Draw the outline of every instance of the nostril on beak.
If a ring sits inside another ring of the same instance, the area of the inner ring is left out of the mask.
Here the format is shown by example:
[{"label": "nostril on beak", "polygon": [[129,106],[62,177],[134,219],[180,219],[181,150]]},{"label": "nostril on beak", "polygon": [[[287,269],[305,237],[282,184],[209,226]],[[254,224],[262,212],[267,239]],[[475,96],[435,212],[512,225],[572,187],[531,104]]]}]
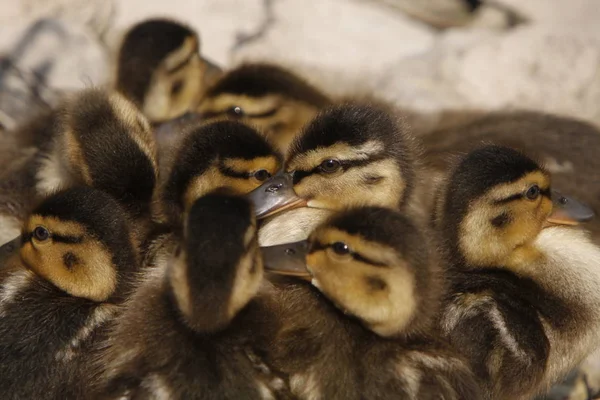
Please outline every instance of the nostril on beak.
[{"label": "nostril on beak", "polygon": [[289,248],[285,249],[285,254],[289,256],[292,256],[296,254],[296,251],[292,248]]},{"label": "nostril on beak", "polygon": [[266,192],[273,193],[274,193],[280,190],[283,186],[283,184],[281,183],[277,183],[271,185],[266,188]]}]

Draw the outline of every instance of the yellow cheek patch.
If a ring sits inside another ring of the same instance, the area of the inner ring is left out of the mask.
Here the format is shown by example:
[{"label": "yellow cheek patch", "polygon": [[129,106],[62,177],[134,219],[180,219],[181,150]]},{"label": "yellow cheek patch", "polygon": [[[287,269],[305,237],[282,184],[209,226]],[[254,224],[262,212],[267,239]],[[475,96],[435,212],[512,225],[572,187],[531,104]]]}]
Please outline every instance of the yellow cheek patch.
[{"label": "yellow cheek patch", "polygon": [[372,140],[361,145],[353,146],[343,142],[339,142],[329,147],[318,147],[303,153],[298,154],[286,162],[286,170],[291,171],[300,170],[309,171],[321,164],[324,161],[329,159],[346,160],[366,160],[384,150],[384,144],[378,141]]},{"label": "yellow cheek patch", "polygon": [[[112,263],[111,255],[101,243],[95,240],[88,239],[81,243],[71,244],[52,242],[39,246],[30,242],[23,245],[20,252],[21,258],[25,265],[32,271],[67,293],[72,296],[84,298],[98,302],[107,300],[115,291],[117,284],[117,273],[116,268]],[[65,257],[69,257],[70,263],[65,264]]]},{"label": "yellow cheek patch", "polygon": [[280,161],[274,156],[266,156],[264,157],[258,157],[249,160],[245,159],[237,159],[231,158],[223,160],[223,164],[228,168],[238,173],[247,174],[260,170],[267,170],[272,176],[280,169]]},{"label": "yellow cheek patch", "polygon": [[[498,185],[472,203],[459,228],[459,245],[463,254],[469,262],[475,265],[500,265],[508,267],[515,267],[520,263],[538,256],[538,252],[531,248],[532,243],[540,232],[544,223],[552,208],[552,201],[543,195],[534,200],[530,200],[525,197],[503,203],[497,202],[525,192],[532,185],[536,184],[544,191],[549,187],[549,178],[542,171],[535,171],[514,182]],[[491,221],[502,213],[510,217],[510,222],[501,226],[493,226]]]}]

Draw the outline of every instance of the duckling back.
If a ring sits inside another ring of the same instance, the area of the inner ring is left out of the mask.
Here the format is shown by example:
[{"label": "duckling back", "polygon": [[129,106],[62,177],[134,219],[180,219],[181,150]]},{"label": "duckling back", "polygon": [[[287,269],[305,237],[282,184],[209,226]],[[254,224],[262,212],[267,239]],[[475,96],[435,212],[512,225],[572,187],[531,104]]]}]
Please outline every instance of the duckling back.
[{"label": "duckling back", "polygon": [[268,384],[258,378],[259,374],[244,348],[253,336],[251,329],[256,316],[264,312],[253,299],[257,292],[262,278],[262,263],[256,240],[256,228],[250,205],[244,199],[220,194],[209,194],[195,201],[186,218],[184,238],[179,250],[173,254],[167,268],[152,270],[131,300],[117,324],[100,364],[106,367],[98,386],[100,395],[112,398],[126,395],[145,398],[161,395],[173,399],[260,399],[274,396]]}]

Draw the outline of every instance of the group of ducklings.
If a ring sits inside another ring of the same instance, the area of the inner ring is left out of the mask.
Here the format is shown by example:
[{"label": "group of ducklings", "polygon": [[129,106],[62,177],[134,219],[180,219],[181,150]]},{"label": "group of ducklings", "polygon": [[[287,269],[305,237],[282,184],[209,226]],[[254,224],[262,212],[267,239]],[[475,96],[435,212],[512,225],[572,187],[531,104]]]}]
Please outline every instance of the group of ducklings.
[{"label": "group of ducklings", "polygon": [[[271,64],[246,64],[225,73],[201,56],[199,35],[178,21],[155,19],[141,22],[126,33],[119,52],[114,88],[88,89],[69,97],[55,110],[18,128],[0,178],[0,261],[0,391],[4,399],[529,399],[546,391],[600,345],[600,227],[593,218],[600,196],[594,147],[600,148],[600,132],[581,122],[531,112],[452,116],[436,131],[412,133],[396,109],[373,99],[332,99],[290,71]],[[554,167],[548,169],[525,154],[532,154]],[[592,236],[576,225],[586,221]]]}]

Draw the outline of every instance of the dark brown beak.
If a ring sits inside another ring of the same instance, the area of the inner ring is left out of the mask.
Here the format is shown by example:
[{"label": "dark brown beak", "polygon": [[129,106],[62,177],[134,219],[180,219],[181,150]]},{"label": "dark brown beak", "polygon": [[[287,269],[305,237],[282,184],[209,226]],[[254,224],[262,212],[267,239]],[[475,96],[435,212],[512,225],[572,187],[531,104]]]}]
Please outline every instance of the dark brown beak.
[{"label": "dark brown beak", "polygon": [[566,196],[556,190],[552,190],[551,195],[552,196],[553,208],[551,215],[547,219],[546,226],[559,225],[578,225],[581,223],[590,221],[595,215],[594,211],[589,206],[574,199]]},{"label": "dark brown beak", "polygon": [[306,256],[308,248],[308,241],[300,241],[298,242],[266,247],[261,248],[265,270],[267,272],[282,275],[291,276],[310,281],[312,276],[306,268]]},{"label": "dark brown beak", "polygon": [[280,172],[265,182],[246,196],[254,205],[257,218],[264,218],[282,211],[294,208],[305,207],[307,204],[306,200],[298,197],[293,188],[292,174]]}]

